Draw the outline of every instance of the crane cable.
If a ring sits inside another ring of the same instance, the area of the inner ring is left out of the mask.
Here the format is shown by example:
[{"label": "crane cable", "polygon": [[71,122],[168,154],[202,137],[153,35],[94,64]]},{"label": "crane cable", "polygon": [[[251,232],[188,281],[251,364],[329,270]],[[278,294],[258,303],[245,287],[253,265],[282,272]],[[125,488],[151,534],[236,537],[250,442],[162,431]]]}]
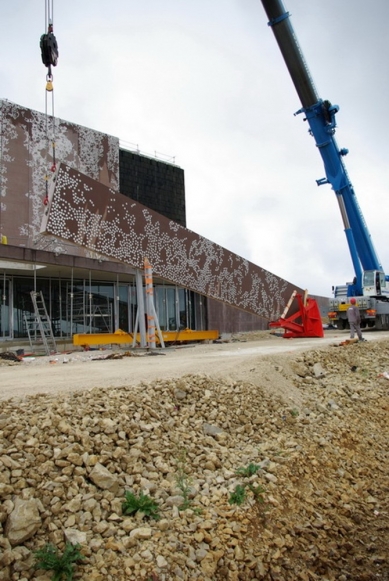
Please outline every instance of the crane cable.
[{"label": "crane cable", "polygon": [[[55,142],[55,128],[54,105],[54,93],[52,67],[57,65],[59,55],[57,42],[53,32],[53,18],[54,8],[53,4],[54,0],[45,0],[45,29],[47,32],[40,37],[41,58],[43,63],[47,69],[46,79],[45,98],[46,137],[47,141],[46,154],[45,196],[43,204],[47,205],[48,201],[48,187],[50,175],[48,169],[48,153],[50,145],[49,126],[49,116],[51,120],[51,125],[52,161],[50,171],[54,172],[56,169]],[[49,115],[49,102],[48,93],[51,93],[51,110]]]}]

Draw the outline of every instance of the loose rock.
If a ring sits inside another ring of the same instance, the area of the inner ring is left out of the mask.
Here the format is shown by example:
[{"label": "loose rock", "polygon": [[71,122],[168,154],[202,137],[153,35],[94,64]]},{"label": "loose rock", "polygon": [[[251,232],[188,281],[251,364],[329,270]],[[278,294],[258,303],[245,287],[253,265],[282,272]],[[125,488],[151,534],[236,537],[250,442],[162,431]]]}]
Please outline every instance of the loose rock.
[{"label": "loose rock", "polygon": [[[389,579],[387,550],[389,525],[388,382],[381,374],[389,368],[389,342],[383,341],[312,350],[301,354],[269,356],[249,368],[254,383],[199,374],[116,389],[96,389],[52,396],[47,394],[0,402],[0,578],[15,581],[49,580],[52,574],[34,571],[33,552],[52,541],[62,552],[67,541],[80,544],[85,558],[77,567],[77,578],[98,581],[229,581],[364,580]],[[160,519],[149,518],[146,513],[122,514],[125,490],[149,495],[157,503]],[[240,505],[230,504],[230,496],[238,485],[246,485],[247,499]],[[260,468],[247,477],[239,470],[252,464]],[[287,393],[270,389],[276,381]]]}]

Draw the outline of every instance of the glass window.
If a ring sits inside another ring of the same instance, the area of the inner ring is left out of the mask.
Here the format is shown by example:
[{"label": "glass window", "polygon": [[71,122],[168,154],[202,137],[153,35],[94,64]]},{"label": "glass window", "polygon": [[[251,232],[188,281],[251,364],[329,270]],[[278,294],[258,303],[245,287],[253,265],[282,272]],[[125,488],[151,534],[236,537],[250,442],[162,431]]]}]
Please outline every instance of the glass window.
[{"label": "glass window", "polygon": [[72,303],[71,307],[72,317],[72,324],[73,328],[72,333],[96,333],[113,332],[113,315],[114,293],[114,282],[105,282],[87,281],[83,280],[73,282]]},{"label": "glass window", "polygon": [[[34,291],[34,278],[14,277],[13,281],[14,295],[13,313],[14,335],[15,338],[24,338],[28,336],[27,330],[27,326],[35,320],[34,309],[30,292]],[[45,302],[47,311],[51,318],[50,301],[50,281],[47,279],[36,279],[36,291],[41,292]]]},{"label": "glass window", "polygon": [[168,330],[167,321],[166,297],[166,288],[158,285],[155,289],[155,297],[156,309],[159,325],[162,332]]},{"label": "glass window", "polygon": [[187,292],[185,289],[180,288],[178,289],[177,290],[178,294],[179,316],[179,327],[180,329],[184,329],[188,328],[187,319],[187,304],[186,300]]},{"label": "glass window", "polygon": [[375,282],[374,277],[374,271],[365,271],[364,274],[364,280],[363,285],[366,286],[374,286]]},{"label": "glass window", "polygon": [[9,338],[11,334],[10,329],[10,282],[7,278],[2,278],[0,282],[0,291],[1,293],[0,298],[1,302],[0,331],[0,339],[4,339]]},{"label": "glass window", "polygon": [[168,326],[168,330],[176,330],[177,328],[176,300],[176,295],[174,287],[166,287],[166,300],[167,310]]}]

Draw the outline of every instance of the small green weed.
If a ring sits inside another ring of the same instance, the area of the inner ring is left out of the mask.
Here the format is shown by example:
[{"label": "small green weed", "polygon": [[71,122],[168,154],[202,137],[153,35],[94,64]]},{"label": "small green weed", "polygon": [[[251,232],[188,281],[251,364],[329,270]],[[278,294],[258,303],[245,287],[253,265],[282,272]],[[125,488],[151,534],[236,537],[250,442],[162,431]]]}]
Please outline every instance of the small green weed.
[{"label": "small green weed", "polygon": [[236,475],[246,477],[250,477],[256,474],[261,467],[258,465],[251,463],[246,467],[238,468],[236,471]]},{"label": "small green weed", "polygon": [[85,558],[78,550],[82,547],[78,544],[74,545],[68,542],[67,542],[65,547],[64,554],[60,554],[57,547],[49,543],[47,544],[41,549],[35,552],[36,563],[35,566],[37,569],[50,570],[54,571],[52,581],[72,581],[75,567],[74,563]]},{"label": "small green weed", "polygon": [[257,502],[263,505],[265,501],[263,495],[265,493],[265,489],[261,486],[260,485],[256,486],[249,484],[248,487],[249,489],[253,494],[256,501]]},{"label": "small green weed", "polygon": [[137,496],[130,491],[126,491],[125,496],[125,500],[122,504],[122,508],[123,514],[128,515],[134,514],[138,511],[144,513],[148,517],[153,518],[158,521],[160,517],[159,512],[159,507],[157,502],[149,496],[141,493]]},{"label": "small green weed", "polygon": [[201,514],[201,509],[197,507],[195,508],[192,507],[192,500],[190,497],[193,481],[188,475],[186,471],[187,464],[186,453],[186,449],[180,449],[178,455],[176,462],[177,464],[177,472],[175,478],[177,487],[180,491],[183,498],[183,503],[179,506],[179,510],[183,511],[189,508],[193,510],[197,514]]},{"label": "small green weed", "polygon": [[[262,486],[258,485],[256,486],[249,482],[248,483],[240,484],[236,485],[234,491],[230,494],[229,503],[231,504],[235,504],[239,506],[243,504],[247,499],[247,494],[249,490],[254,497],[256,503],[260,504],[264,504],[264,499],[263,494],[265,490]],[[251,463],[246,467],[237,469],[235,473],[240,476],[248,478],[255,475],[261,468],[260,466],[253,463]]]},{"label": "small green weed", "polygon": [[243,504],[246,500],[247,496],[246,486],[244,485],[236,485],[236,486],[233,493],[231,493],[229,500],[229,504],[236,504],[239,506]]},{"label": "small green weed", "polygon": [[299,413],[298,409],[294,408],[290,410],[290,412],[291,416],[295,418],[296,417],[298,417]]}]

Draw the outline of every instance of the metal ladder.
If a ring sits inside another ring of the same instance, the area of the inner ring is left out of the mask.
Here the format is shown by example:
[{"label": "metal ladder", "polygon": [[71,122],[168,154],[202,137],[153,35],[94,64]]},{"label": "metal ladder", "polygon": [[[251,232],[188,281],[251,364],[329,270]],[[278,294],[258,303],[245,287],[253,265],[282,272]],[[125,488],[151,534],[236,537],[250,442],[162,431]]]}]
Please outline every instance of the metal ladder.
[{"label": "metal ladder", "polygon": [[30,314],[24,313],[23,316],[24,323],[24,327],[28,335],[30,346],[31,352],[34,348],[34,345],[37,341],[37,332],[39,332],[38,324],[35,316],[32,318]]},{"label": "metal ladder", "polygon": [[[30,294],[34,308],[35,318],[35,322],[40,333],[45,351],[47,355],[58,352],[52,329],[51,321],[46,309],[45,303],[42,292],[31,291]],[[29,334],[30,344],[31,344],[30,332]]]}]

